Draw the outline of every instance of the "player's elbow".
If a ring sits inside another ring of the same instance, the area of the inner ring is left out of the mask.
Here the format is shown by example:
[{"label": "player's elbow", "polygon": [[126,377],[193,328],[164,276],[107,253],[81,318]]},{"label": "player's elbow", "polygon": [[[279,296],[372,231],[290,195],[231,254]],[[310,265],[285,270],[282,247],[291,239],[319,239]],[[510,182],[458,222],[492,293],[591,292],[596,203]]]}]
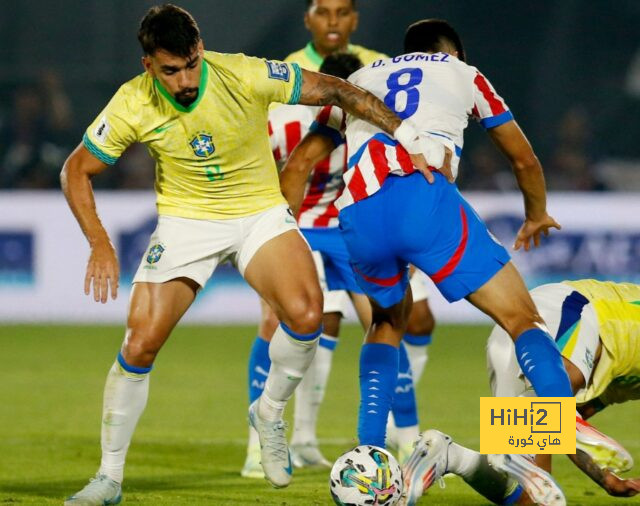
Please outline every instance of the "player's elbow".
[{"label": "player's elbow", "polygon": [[540,163],[537,157],[533,151],[531,151],[524,153],[520,154],[511,160],[511,164],[514,172],[525,172],[541,169]]}]

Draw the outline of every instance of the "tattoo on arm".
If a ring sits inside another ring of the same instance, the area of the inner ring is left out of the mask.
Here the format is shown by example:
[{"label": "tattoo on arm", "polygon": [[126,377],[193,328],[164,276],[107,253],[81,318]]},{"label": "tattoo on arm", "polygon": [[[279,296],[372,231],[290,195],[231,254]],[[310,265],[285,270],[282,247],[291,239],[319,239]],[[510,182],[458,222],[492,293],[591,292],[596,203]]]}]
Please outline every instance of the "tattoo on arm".
[{"label": "tattoo on arm", "polygon": [[356,86],[338,78],[303,70],[303,82],[302,91],[299,103],[306,105],[334,105],[355,116],[373,124],[391,135],[402,122],[385,104],[372,94]]},{"label": "tattoo on arm", "polygon": [[587,453],[581,450],[577,449],[575,456],[570,456],[570,458],[585,474],[602,487],[606,489],[605,482],[605,474],[601,468],[596,465],[596,464]]}]

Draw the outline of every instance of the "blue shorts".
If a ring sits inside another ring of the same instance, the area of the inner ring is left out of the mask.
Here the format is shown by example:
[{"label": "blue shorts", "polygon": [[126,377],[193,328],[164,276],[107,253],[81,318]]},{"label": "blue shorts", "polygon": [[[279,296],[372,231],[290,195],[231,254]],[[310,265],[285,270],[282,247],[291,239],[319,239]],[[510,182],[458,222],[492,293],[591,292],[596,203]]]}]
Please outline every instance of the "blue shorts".
[{"label": "blue shorts", "polygon": [[309,244],[312,251],[316,251],[320,253],[323,261],[328,291],[341,290],[346,290],[355,293],[362,294],[363,290],[359,287],[349,261],[349,254],[338,227],[332,227],[330,228],[304,228],[300,230]]},{"label": "blue shorts", "polygon": [[508,252],[489,232],[487,227],[459,192],[455,185],[447,182],[442,174],[434,173],[435,183],[429,184],[420,172],[406,176],[389,175],[378,192],[341,210],[339,215],[341,231],[348,250],[357,281],[367,295],[383,307],[389,307],[401,301],[408,285],[408,267],[409,262],[430,276],[443,296],[452,303],[474,292],[495,275],[510,259]]}]

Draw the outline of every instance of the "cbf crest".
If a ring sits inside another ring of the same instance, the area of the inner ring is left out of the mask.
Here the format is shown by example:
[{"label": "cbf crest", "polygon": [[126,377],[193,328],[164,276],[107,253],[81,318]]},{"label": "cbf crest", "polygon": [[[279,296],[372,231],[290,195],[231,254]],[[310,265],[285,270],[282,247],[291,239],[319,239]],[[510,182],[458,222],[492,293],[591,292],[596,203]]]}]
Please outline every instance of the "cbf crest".
[{"label": "cbf crest", "polygon": [[194,138],[190,141],[190,145],[195,155],[201,158],[208,158],[214,153],[215,149],[212,139],[212,135],[205,133],[199,133],[194,136]]},{"label": "cbf crest", "polygon": [[166,248],[161,244],[156,244],[151,246],[147,255],[146,260],[148,264],[153,264],[157,263],[160,259],[162,255]]}]

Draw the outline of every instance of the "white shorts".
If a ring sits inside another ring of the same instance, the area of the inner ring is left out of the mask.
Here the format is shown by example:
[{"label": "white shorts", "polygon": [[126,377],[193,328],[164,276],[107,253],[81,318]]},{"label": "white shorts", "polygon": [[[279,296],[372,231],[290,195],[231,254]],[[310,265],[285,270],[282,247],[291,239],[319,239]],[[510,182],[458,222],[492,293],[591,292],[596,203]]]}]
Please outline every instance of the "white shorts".
[{"label": "white shorts", "polygon": [[425,273],[420,270],[416,268],[410,279],[410,284],[412,292],[413,298],[413,303],[418,302],[429,298],[430,288],[429,290],[430,281],[428,277]]},{"label": "white shorts", "polygon": [[250,261],[259,248],[269,240],[290,230],[298,230],[297,223],[288,211],[288,206],[283,204],[250,216],[225,220],[205,220],[159,215],[157,226],[150,239],[148,246],[132,282],[160,283],[180,277],[186,277],[193,280],[203,287],[212,274],[218,264],[228,259],[236,265],[242,275]]},{"label": "white shorts", "polygon": [[322,255],[319,251],[312,251],[312,255],[314,260],[319,279],[320,285],[323,292],[324,302],[323,313],[340,313],[344,316],[347,312],[351,301],[346,290],[328,290],[328,288]]},{"label": "white shorts", "polygon": [[[576,291],[572,286],[561,283],[541,285],[530,292],[540,314],[546,323],[551,337],[555,339],[562,355],[580,370],[588,385],[593,369],[594,361],[599,343],[599,327],[596,312],[592,305],[582,295],[571,295]],[[509,335],[500,326],[495,326],[490,335],[487,346],[487,364],[491,387],[494,396],[515,396],[526,395],[532,388],[525,379],[517,362],[514,345]],[[562,322],[563,329],[559,329]]]}]

